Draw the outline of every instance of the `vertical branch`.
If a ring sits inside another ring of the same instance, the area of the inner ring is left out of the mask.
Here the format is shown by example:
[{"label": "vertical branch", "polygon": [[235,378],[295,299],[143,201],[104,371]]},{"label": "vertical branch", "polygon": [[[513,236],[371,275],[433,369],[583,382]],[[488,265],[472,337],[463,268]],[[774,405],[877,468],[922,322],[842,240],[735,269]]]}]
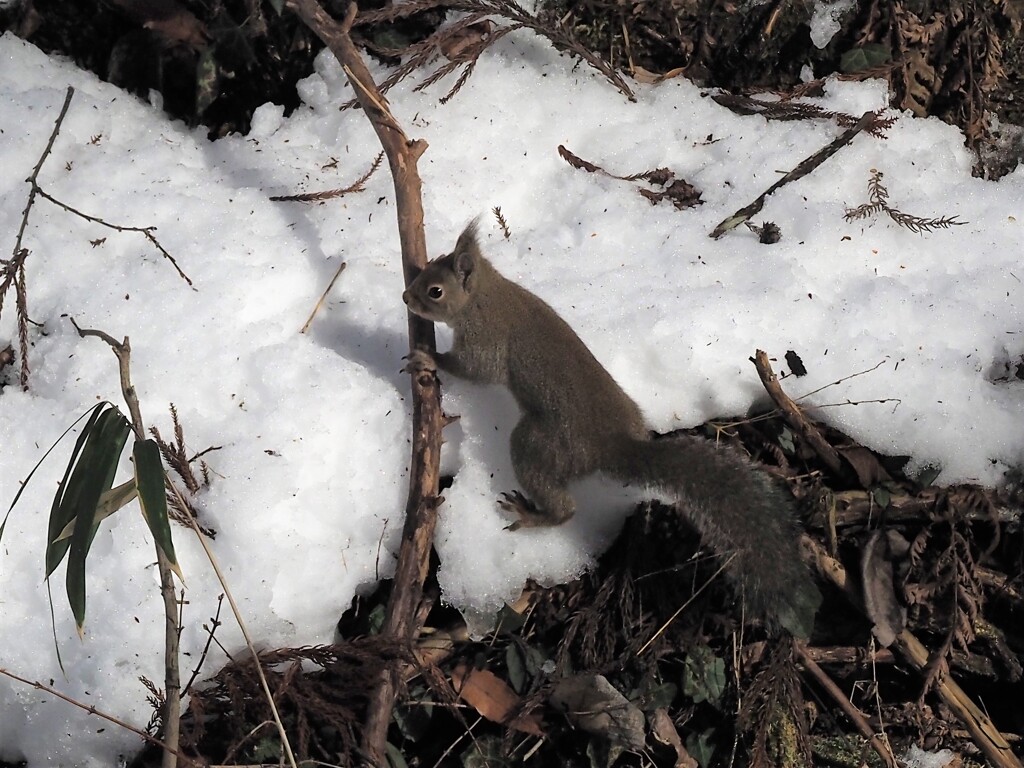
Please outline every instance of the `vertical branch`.
[{"label": "vertical branch", "polygon": [[[161,768],[176,768],[179,747],[180,711],[179,635],[178,618],[178,608],[171,566],[157,543],[156,552],[165,617],[165,666],[164,701],[161,713],[164,729],[163,740],[168,748],[163,750]],[[106,342],[112,349],[118,360],[122,394],[129,411],[133,427],[138,439],[144,440],[146,433],[136,392],[130,377],[130,342],[127,336],[120,343],[103,331],[79,328],[72,318],[72,322],[81,337],[95,336]]]},{"label": "vertical branch", "polygon": [[[427,262],[420,180],[416,163],[428,146],[421,140],[409,140],[391,113],[386,100],[374,82],[349,34],[357,13],[356,3],[351,3],[343,23],[332,19],[315,0],[287,0],[287,4],[334,53],[351,83],[360,104],[371,123],[388,158],[395,188],[398,225],[406,285],[414,278]],[[413,419],[411,475],[401,547],[382,633],[400,642],[410,641],[418,628],[416,614],[426,576],[436,520],[442,419],[438,381],[432,373],[423,372],[412,375]],[[383,765],[388,727],[400,682],[399,670],[393,665],[384,672],[370,698],[363,736],[363,748],[372,765]],[[433,324],[409,313],[410,348],[434,348]]]},{"label": "vertical branch", "polygon": [[50,153],[58,135],[74,94],[74,88],[69,86],[66,91],[65,99],[46,146],[26,182],[30,184],[30,190],[15,241],[12,258],[8,260],[0,260],[0,277],[4,277],[0,285],[0,314],[2,314],[4,297],[13,283],[16,294],[16,309],[19,334],[19,352],[21,356],[20,386],[27,392],[29,371],[28,354],[28,313],[24,263],[30,253],[22,245],[30,214],[37,194],[41,191],[37,180],[43,165]]}]

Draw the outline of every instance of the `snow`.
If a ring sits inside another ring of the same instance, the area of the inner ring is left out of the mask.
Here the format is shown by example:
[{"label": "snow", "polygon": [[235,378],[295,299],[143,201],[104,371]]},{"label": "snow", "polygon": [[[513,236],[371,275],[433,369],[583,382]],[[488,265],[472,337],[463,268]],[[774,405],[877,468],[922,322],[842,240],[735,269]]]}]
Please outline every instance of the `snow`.
[{"label": "snow", "polygon": [[855,7],[854,0],[836,0],[832,2],[818,2],[814,4],[810,25],[810,37],[813,43],[817,48],[822,49],[826,47],[832,39],[842,28],[841,20],[847,13]]},{"label": "snow", "polygon": [[[486,53],[462,92],[444,106],[445,82],[417,94],[409,81],[388,95],[407,132],[431,145],[420,161],[429,252],[447,252],[464,224],[482,212],[484,247],[498,268],[556,306],[662,432],[745,411],[764,396],[749,357],[760,347],[779,360],[791,348],[801,355],[810,375],[783,383],[795,397],[843,379],[809,398],[815,404],[859,402],[814,412],[878,451],[912,456],[913,467],[941,466],[940,481],[996,482],[1021,460],[1022,384],[997,382],[1023,353],[1019,254],[1024,222],[1024,170],[995,183],[972,178],[962,134],[941,122],[900,115],[885,141],[862,134],[814,173],[775,192],[758,218],[781,226],[782,242],[766,247],[745,227],[712,241],[706,233],[838,133],[829,121],[777,122],[731,114],[681,78],[637,89],[638,103],[629,104],[604,80],[520,29]],[[40,157],[69,84],[78,90],[39,183],[60,200],[115,223],[159,227],[155,235],[194,282],[191,289],[140,234],[111,232],[37,200],[26,235],[29,313],[45,330],[31,329],[31,391],[9,384],[0,395],[0,510],[5,508],[44,450],[81,412],[102,398],[121,404],[115,359],[106,344],[78,337],[67,318],[132,341],[134,378],[145,420],[170,435],[169,403],[176,404],[192,452],[212,446],[213,485],[196,498],[205,522],[219,531],[213,546],[253,633],[263,647],[330,642],[335,622],[356,592],[391,572],[402,523],[409,454],[408,379],[399,370],[408,345],[391,180],[385,164],[362,192],[320,205],[270,202],[271,195],[345,187],[368,170],[380,147],[363,114],[336,108],[352,94],[336,62],[326,53],[299,90],[305,104],[287,119],[276,105],[257,110],[251,134],[211,142],[148,105],[7,34],[0,41],[0,228],[12,248],[29,188],[24,180]],[[40,468],[11,516],[0,550],[0,641],[4,667],[142,727],[151,715],[138,676],[162,680],[162,619],[151,538],[134,506],[105,522],[92,549],[85,640],[77,640],[59,572],[53,583],[58,635],[67,676],[57,667],[42,572],[47,510],[71,443]],[[458,474],[441,510],[437,539],[444,595],[480,628],[501,602],[515,597],[527,576],[555,584],[581,573],[612,537],[631,504],[591,482],[576,518],[558,529],[510,532],[492,500],[514,486],[506,443],[516,412],[508,394],[444,379],[445,410],[463,417],[446,432],[445,468]],[[55,766],[107,766],[138,748],[137,737],[29,687],[0,676],[0,758]],[[187,583],[182,642],[186,675],[197,659],[221,589],[192,535],[176,527],[175,542]],[[558,144],[618,175],[667,166],[700,189],[705,204],[684,212],[645,201],[629,183],[572,169],[557,155]],[[919,236],[884,218],[845,223],[844,210],[865,201],[870,169],[881,169],[894,206],[925,217],[956,216],[967,224]],[[854,114],[886,105],[885,84],[829,82],[821,106]],[[348,266],[307,334],[298,332],[342,259]],[[0,322],[0,345],[17,339],[11,294]],[[216,636],[232,653],[240,650],[240,634],[228,618]],[[499,205],[513,233],[506,242],[488,212]],[[224,659],[214,654],[204,669],[210,675]]]},{"label": "snow", "polygon": [[952,763],[956,756],[948,749],[939,750],[935,752],[928,752],[912,744],[908,748],[902,759],[909,768],[944,768]]}]

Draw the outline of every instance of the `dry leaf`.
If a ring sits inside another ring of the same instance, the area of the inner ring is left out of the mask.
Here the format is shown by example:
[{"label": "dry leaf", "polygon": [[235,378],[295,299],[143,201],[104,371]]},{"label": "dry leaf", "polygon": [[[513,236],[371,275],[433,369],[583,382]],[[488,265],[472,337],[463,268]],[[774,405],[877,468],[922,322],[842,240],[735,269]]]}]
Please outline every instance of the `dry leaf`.
[{"label": "dry leaf", "polygon": [[540,736],[543,732],[539,718],[532,715],[511,719],[512,714],[520,707],[521,699],[506,682],[488,670],[471,669],[464,665],[460,665],[452,671],[452,684],[458,696],[472,706],[482,716],[490,721],[502,724],[523,732]]},{"label": "dry leaf", "polygon": [[881,464],[876,456],[869,450],[861,446],[851,446],[836,449],[854,470],[863,489],[868,490],[881,483],[891,481],[891,477]]},{"label": "dry leaf", "polygon": [[650,717],[651,732],[655,739],[660,743],[666,746],[671,746],[676,752],[675,768],[698,768],[698,763],[687,751],[672,720],[669,716],[665,708],[658,708]]},{"label": "dry leaf", "polygon": [[888,647],[906,626],[907,617],[906,610],[897,600],[894,577],[894,562],[905,557],[910,548],[910,543],[897,532],[891,529],[884,532],[875,530],[864,549],[861,564],[862,584],[866,614],[874,623],[872,631],[881,647]]},{"label": "dry leaf", "polygon": [[567,718],[577,727],[591,734],[605,738],[611,745],[620,746],[631,751],[641,751],[646,743],[643,713],[629,701],[602,675],[586,675],[564,679],[558,683],[551,695],[551,702],[565,712]]},{"label": "dry leaf", "polygon": [[208,47],[209,35],[205,24],[177,0],[113,0],[114,4],[126,12],[140,25],[157,33],[170,45],[181,44],[198,51]]},{"label": "dry leaf", "polygon": [[639,66],[634,66],[631,73],[633,78],[639,82],[647,84],[656,84],[668,79],[676,77],[683,73],[683,68],[676,68],[661,74],[653,72]]}]

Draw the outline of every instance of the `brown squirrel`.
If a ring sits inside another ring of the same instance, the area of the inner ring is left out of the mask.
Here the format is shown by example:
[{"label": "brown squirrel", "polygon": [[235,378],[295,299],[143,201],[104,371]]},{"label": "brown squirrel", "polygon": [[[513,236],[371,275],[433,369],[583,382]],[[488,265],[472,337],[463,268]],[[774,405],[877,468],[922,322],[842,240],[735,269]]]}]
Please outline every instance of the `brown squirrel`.
[{"label": "brown squirrel", "polygon": [[708,543],[719,551],[737,551],[730,570],[744,587],[749,607],[773,627],[780,625],[799,637],[809,636],[821,597],[799,555],[795,510],[791,501],[772,480],[737,452],[689,435],[653,441],[638,407],[561,317],[539,297],[501,275],[480,252],[474,221],[462,232],[452,253],[432,260],[402,294],[410,311],[430,321],[444,323],[455,331],[452,350],[432,355],[420,349],[410,353],[407,371],[441,370],[475,382],[505,384],[523,412],[511,436],[511,456],[515,474],[529,498],[517,492],[505,495],[499,506],[520,516],[509,528],[560,525],[574,514],[575,504],[567,489],[570,481],[599,471],[629,484],[656,487],[670,495]]}]

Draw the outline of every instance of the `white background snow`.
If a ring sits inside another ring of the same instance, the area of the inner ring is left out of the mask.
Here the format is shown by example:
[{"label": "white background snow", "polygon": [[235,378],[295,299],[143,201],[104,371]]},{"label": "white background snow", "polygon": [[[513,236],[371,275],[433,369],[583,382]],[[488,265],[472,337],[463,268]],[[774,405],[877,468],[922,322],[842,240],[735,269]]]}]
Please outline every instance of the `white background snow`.
[{"label": "white background snow", "polygon": [[[878,451],[911,455],[916,466],[941,465],[941,480],[995,483],[1022,458],[1022,386],[996,382],[1024,351],[1021,333],[1024,169],[996,183],[974,179],[960,132],[940,122],[900,115],[885,141],[862,134],[816,172],[772,195],[758,218],[779,224],[783,241],[767,247],[744,227],[711,241],[708,231],[838,134],[831,121],[773,122],[731,114],[683,79],[637,88],[633,105],[598,76],[521,30],[486,53],[465,88],[445,107],[438,103],[446,84],[416,94],[408,82],[389,93],[394,112],[409,133],[431,145],[420,161],[429,251],[446,253],[466,221],[483,212],[483,245],[499,268],[546,299],[567,318],[660,431],[692,426],[712,417],[741,414],[763,395],[749,356],[760,347],[779,360],[791,348],[801,355],[810,375],[784,382],[794,396],[878,366],[812,397],[817,404],[887,399],[817,413]],[[102,398],[121,404],[115,357],[102,341],[78,338],[68,319],[132,340],[134,380],[146,421],[170,435],[169,403],[176,403],[191,451],[221,446],[208,456],[214,483],[195,500],[218,535],[213,545],[256,638],[265,647],[326,642],[356,590],[391,572],[406,490],[409,417],[407,377],[399,373],[407,343],[392,183],[385,164],[360,193],[318,206],[270,202],[268,196],[348,186],[368,168],[380,147],[363,114],[337,108],[352,95],[336,62],[326,52],[300,90],[305,104],[286,120],[274,104],[257,111],[252,134],[211,142],[156,109],[8,35],[0,39],[0,248],[9,258],[29,188],[24,181],[42,152],[69,84],[78,90],[39,183],[59,200],[115,223],[158,227],[157,237],[196,284],[193,291],[141,236],[90,225],[40,199],[26,233],[29,312],[33,320],[30,391],[11,383],[0,393],[0,512],[47,447],[81,412]],[[162,680],[162,618],[151,539],[134,505],[116,514],[98,533],[90,564],[86,638],[78,641],[59,572],[54,581],[57,629],[68,677],[61,676],[53,649],[42,562],[49,502],[72,444],[68,441],[37,473],[12,515],[0,548],[0,665],[141,726],[151,716],[138,676]],[[458,474],[441,513],[437,539],[445,597],[477,618],[517,595],[526,576],[557,583],[581,572],[613,534],[630,505],[623,501],[559,528],[508,533],[492,499],[516,485],[508,467],[507,431],[516,416],[508,397],[445,379],[445,408],[464,417],[447,431],[446,468]],[[139,747],[136,737],[32,688],[0,676],[0,758],[54,766],[108,766]],[[191,533],[174,530],[187,587],[182,644],[188,674],[221,590]],[[684,212],[647,202],[627,183],[574,170],[557,156],[558,144],[618,174],[668,167],[700,189],[705,204]],[[968,224],[919,236],[884,219],[847,223],[843,211],[864,201],[870,168],[882,170],[894,205],[925,217],[955,215]],[[818,104],[857,115],[886,105],[885,84],[830,82]],[[298,332],[341,260],[349,264],[308,334]],[[13,293],[0,320],[0,345],[16,339]],[[488,212],[499,205],[514,234],[504,241]],[[229,618],[217,638],[236,653],[240,636]]]}]

